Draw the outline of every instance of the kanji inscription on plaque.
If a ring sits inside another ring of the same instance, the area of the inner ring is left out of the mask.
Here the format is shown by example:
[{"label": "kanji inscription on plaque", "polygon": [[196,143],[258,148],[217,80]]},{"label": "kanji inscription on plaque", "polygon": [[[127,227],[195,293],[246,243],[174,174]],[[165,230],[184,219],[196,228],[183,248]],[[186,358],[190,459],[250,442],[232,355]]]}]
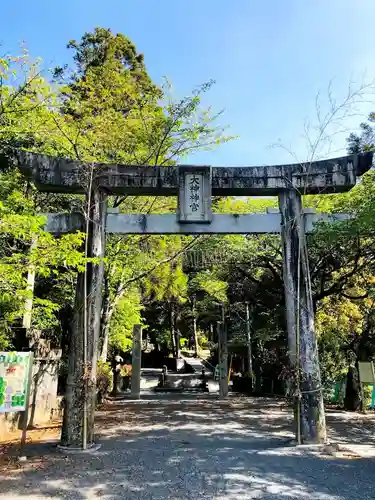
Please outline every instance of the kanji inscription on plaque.
[{"label": "kanji inscription on plaque", "polygon": [[179,167],[179,181],[180,185],[179,194],[179,209],[178,213],[180,222],[211,222],[211,172],[209,167],[202,167],[196,168],[187,166]]},{"label": "kanji inscription on plaque", "polygon": [[185,174],[185,214],[189,216],[189,219],[194,220],[199,220],[201,219],[203,200],[202,186],[203,184],[203,178],[202,174]]}]

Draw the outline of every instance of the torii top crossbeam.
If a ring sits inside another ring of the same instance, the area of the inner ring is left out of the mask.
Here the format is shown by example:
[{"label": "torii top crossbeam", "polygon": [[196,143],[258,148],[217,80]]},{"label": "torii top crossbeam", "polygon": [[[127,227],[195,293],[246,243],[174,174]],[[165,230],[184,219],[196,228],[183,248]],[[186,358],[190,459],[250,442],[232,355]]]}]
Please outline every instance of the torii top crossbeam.
[{"label": "torii top crossbeam", "polygon": [[[237,167],[212,167],[210,171],[212,195],[230,196],[267,195],[276,195],[281,191],[287,189],[296,189],[302,194],[322,194],[348,191],[356,184],[357,178],[370,169],[372,165],[372,152],[361,155],[354,155],[302,164],[295,164],[271,166]],[[128,194],[137,195],[176,196],[179,190],[179,166],[134,166],[111,164],[97,164],[94,169],[97,185],[109,194]],[[16,151],[12,156],[12,160],[28,178],[32,179],[39,190],[49,192],[81,193],[85,190],[82,181],[82,169],[86,167],[78,162],[67,159],[42,155],[23,151]]]}]

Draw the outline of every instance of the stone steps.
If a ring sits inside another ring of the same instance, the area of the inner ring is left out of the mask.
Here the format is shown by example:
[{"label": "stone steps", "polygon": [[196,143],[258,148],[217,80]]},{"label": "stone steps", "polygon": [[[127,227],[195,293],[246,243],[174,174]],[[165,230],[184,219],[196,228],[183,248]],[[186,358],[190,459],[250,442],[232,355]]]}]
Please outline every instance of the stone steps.
[{"label": "stone steps", "polygon": [[185,360],[186,365],[190,366],[194,373],[199,374],[201,374],[203,369],[205,370],[205,373],[207,377],[211,376],[212,374],[212,370],[210,364],[206,361],[200,358],[196,358],[184,356],[180,356]]},{"label": "stone steps", "polygon": [[[163,390],[171,392],[197,391],[202,391],[201,384],[202,384],[201,369],[196,373],[178,373],[168,372],[167,379],[167,384],[165,388],[157,388],[162,370],[160,369],[142,369],[141,376],[141,390],[156,390],[161,391]],[[218,392],[218,383],[214,381],[210,373],[206,372],[206,382],[210,392]],[[196,364],[197,369],[198,370],[198,364]]]}]

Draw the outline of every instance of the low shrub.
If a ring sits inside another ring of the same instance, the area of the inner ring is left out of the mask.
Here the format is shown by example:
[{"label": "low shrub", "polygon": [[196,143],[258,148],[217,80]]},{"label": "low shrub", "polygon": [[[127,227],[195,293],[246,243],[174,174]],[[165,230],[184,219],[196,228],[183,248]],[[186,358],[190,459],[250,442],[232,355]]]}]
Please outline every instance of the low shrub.
[{"label": "low shrub", "polygon": [[97,368],[97,404],[101,404],[107,395],[111,392],[113,385],[113,380],[112,371],[110,363],[105,362],[101,361],[98,361]]}]

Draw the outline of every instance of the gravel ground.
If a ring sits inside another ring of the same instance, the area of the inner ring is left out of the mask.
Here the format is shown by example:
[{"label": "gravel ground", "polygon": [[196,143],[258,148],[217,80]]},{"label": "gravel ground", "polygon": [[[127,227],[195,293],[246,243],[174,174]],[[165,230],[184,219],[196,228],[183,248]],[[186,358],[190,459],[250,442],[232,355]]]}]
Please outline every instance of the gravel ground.
[{"label": "gravel ground", "polygon": [[[98,426],[102,448],[93,454],[63,456],[50,444],[32,445],[28,451],[30,458],[28,462],[10,470],[0,480],[0,498],[5,500],[38,499],[124,499],[135,500],[200,499],[233,500],[264,499],[355,500],[375,499],[375,458],[332,458],[307,449],[288,446],[287,441],[290,437],[290,412],[275,400],[233,399],[224,403],[204,395],[179,402],[177,397],[161,395],[157,399],[135,402],[124,401],[111,404],[98,413]],[[373,420],[364,421],[352,414],[330,413],[329,418],[332,435],[339,441],[374,444]]]}]

